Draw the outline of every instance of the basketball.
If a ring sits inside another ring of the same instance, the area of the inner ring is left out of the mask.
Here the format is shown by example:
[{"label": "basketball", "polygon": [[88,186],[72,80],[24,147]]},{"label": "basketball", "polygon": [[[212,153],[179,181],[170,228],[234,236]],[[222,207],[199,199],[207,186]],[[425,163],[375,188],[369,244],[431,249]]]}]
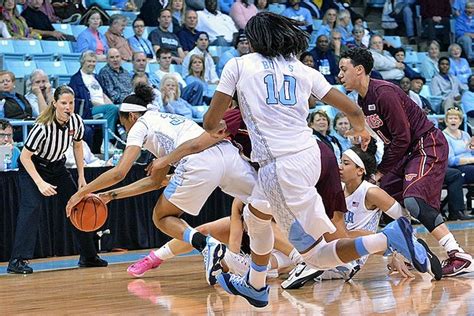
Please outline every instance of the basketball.
[{"label": "basketball", "polygon": [[108,214],[108,210],[106,205],[97,195],[93,194],[89,194],[80,201],[77,205],[73,207],[70,217],[72,224],[78,229],[85,232],[91,232],[96,230],[100,228],[105,222],[107,218]]}]

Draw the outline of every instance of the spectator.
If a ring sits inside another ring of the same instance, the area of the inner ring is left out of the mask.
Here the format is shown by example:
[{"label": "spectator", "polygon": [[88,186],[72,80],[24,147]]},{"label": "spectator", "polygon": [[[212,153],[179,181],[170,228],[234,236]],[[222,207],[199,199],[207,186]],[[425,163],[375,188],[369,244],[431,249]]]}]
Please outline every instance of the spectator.
[{"label": "spectator", "polygon": [[421,15],[422,19],[423,35],[430,41],[438,39],[445,48],[450,42],[450,21],[451,9],[450,0],[418,0],[420,7]]},{"label": "spectator", "polygon": [[32,108],[32,117],[38,117],[41,112],[46,109],[53,99],[54,88],[52,88],[47,75],[43,70],[39,69],[35,69],[31,74],[29,79],[27,81],[27,93],[25,96]]},{"label": "spectator", "polygon": [[158,26],[158,21],[161,10],[167,6],[168,4],[168,0],[146,0],[141,7],[139,15],[137,17],[142,19],[144,22],[146,26]]},{"label": "spectator", "polygon": [[180,97],[180,91],[178,83],[175,76],[171,75],[165,75],[161,81],[161,85],[160,90],[162,95],[163,101],[163,105],[162,112],[182,115],[188,118],[192,119],[192,105],[185,100]]},{"label": "spectator", "polygon": [[[80,60],[81,66],[80,70],[72,76],[69,85],[75,92],[75,112],[78,113],[82,111],[82,119],[92,119],[94,115],[103,114],[105,120],[107,120],[109,128],[114,129],[118,116],[118,107],[108,98],[99,82],[98,78],[94,73],[97,60],[97,56],[95,52],[91,51],[85,51],[81,56]],[[93,130],[90,125],[86,125],[85,128],[84,140],[92,147]],[[109,144],[109,152],[114,150],[112,144]]]},{"label": "spectator", "polygon": [[18,159],[21,153],[21,152],[18,147],[14,145],[13,140],[13,127],[9,121],[5,119],[0,119],[0,146],[9,146],[11,149],[10,155],[11,159],[11,169],[17,169],[18,167]]},{"label": "spectator", "polygon": [[365,32],[364,28],[358,25],[355,25],[352,30],[353,38],[351,42],[350,40],[347,44],[348,49],[349,48],[358,47],[363,48],[367,48],[367,47],[363,42],[363,40]]},{"label": "spectator", "polygon": [[466,6],[466,3],[471,0],[451,0],[452,12],[453,16],[456,18],[460,16],[464,11]]},{"label": "spectator", "polygon": [[[255,5],[247,0],[236,0],[233,4],[230,11],[229,15],[233,20],[238,29],[244,29],[249,19],[254,16],[258,13],[258,11]],[[291,0],[294,1],[300,1],[298,0]]]},{"label": "spectator", "polygon": [[396,61],[394,57],[387,51],[383,49],[383,38],[379,35],[373,35],[370,40],[370,51],[372,54],[374,61],[373,69],[380,72],[384,80],[394,81],[396,83],[404,77],[404,71],[405,65],[402,63]]},{"label": "spectator", "polygon": [[143,52],[148,59],[154,59],[155,57],[154,51],[151,42],[147,39],[143,37],[145,29],[145,24],[143,20],[138,18],[133,21],[132,26],[133,26],[134,36],[129,37],[128,40],[131,49],[134,53],[139,52]]},{"label": "spectator", "polygon": [[466,132],[459,129],[463,120],[463,114],[460,108],[454,107],[447,110],[445,116],[446,127],[443,132],[448,142],[449,147],[448,166],[459,169],[464,175],[464,184],[470,184],[474,183],[474,139]]},{"label": "spectator", "polygon": [[132,51],[128,42],[123,36],[123,31],[127,23],[127,19],[125,16],[118,14],[113,14],[110,19],[110,25],[108,29],[105,34],[109,48],[116,48],[119,52],[122,59],[126,61],[131,61],[132,57]]},{"label": "spectator", "polygon": [[395,13],[397,15],[396,19],[404,22],[397,24],[405,26],[406,35],[409,39],[409,44],[416,44],[415,30],[414,23],[414,16],[413,11],[416,0],[396,0]]},{"label": "spectator", "polygon": [[268,11],[268,8],[269,4],[268,0],[256,0],[255,5],[259,13],[260,12],[264,12]]},{"label": "spectator", "polygon": [[339,112],[335,115],[334,119],[333,128],[336,133],[334,135],[341,147],[341,152],[343,152],[349,149],[353,146],[352,142],[349,138],[345,136],[345,134],[351,127],[348,119],[344,113],[343,112]]},{"label": "spectator", "polygon": [[[203,10],[205,7],[204,0],[186,0],[186,4],[187,8],[197,11],[199,10]],[[230,0],[225,0],[228,1],[232,1]],[[230,9],[230,6],[229,7]]]},{"label": "spectator", "polygon": [[205,32],[209,35],[210,39],[211,45],[224,46],[229,46],[231,43],[233,38],[233,34],[238,31],[235,26],[234,22],[228,15],[224,14],[217,10],[217,0],[205,0],[205,9],[197,12],[198,16],[198,20],[197,29]]},{"label": "spectator", "polygon": [[202,88],[204,96],[203,99],[204,103],[209,104],[211,99],[212,99],[212,95],[208,94],[209,89],[208,88],[208,83],[205,78],[206,69],[204,57],[200,55],[192,55],[188,67],[188,74],[185,79],[187,85],[195,84],[199,84]]},{"label": "spectator", "polygon": [[0,14],[0,34],[1,38],[6,39],[10,39],[11,37],[10,33],[9,33],[7,25],[5,24],[3,15]]},{"label": "spectator", "polygon": [[426,82],[425,78],[420,75],[413,77],[411,81],[411,90],[416,93],[419,97],[422,103],[422,108],[425,112],[427,115],[435,113],[434,112],[431,105],[431,104],[426,98],[421,95],[420,94],[421,91],[423,87]]},{"label": "spectator", "polygon": [[370,37],[373,33],[367,28],[363,19],[362,16],[358,15],[357,15],[353,17],[352,22],[354,27],[358,26],[362,28],[364,31],[364,33],[361,41],[364,46],[364,48],[368,48],[370,39]]},{"label": "spectator", "polygon": [[235,48],[227,50],[220,56],[216,69],[218,76],[220,76],[225,65],[229,60],[235,57],[239,57],[249,53],[249,43],[247,39],[246,35],[243,30],[238,31],[240,32],[234,34],[234,38],[233,42]]},{"label": "spectator", "polygon": [[121,104],[124,98],[132,93],[131,77],[128,71],[122,67],[122,61],[120,53],[117,48],[111,48],[107,55],[107,64],[99,71],[98,78],[99,82],[105,93],[114,104]]},{"label": "spectator", "polygon": [[75,23],[77,18],[78,21],[86,11],[86,9],[83,5],[81,0],[63,1],[65,0],[52,0],[52,5],[54,9],[56,15],[61,19],[63,23]]},{"label": "spectator", "polygon": [[8,71],[0,71],[0,101],[5,101],[4,108],[4,112],[5,118],[14,119],[30,119],[33,117],[31,105],[25,97],[15,91],[16,86],[15,85],[16,80],[15,76],[12,72]]},{"label": "spectator", "polygon": [[[161,93],[159,89],[160,85],[156,87],[153,87],[153,92],[154,96],[153,99],[152,104],[148,105],[147,109],[150,110],[160,112],[163,107],[163,102]],[[132,78],[132,86],[134,90],[139,84],[143,84],[149,86],[150,86],[150,83],[147,76],[143,73],[135,73]]]},{"label": "spectator", "polygon": [[330,47],[334,53],[334,54],[336,58],[336,63],[338,64],[339,63],[340,55],[344,52],[348,50],[348,48],[346,45],[342,44],[342,36],[340,32],[336,30],[332,30],[330,34],[331,34],[330,38]]},{"label": "spectator", "polygon": [[330,119],[326,112],[322,110],[319,110],[312,113],[309,118],[308,127],[312,128],[314,137],[319,140],[325,143],[334,153],[337,159],[339,164],[341,163],[341,146],[338,141],[335,137],[329,134],[330,130]]},{"label": "spectator", "polygon": [[183,19],[184,21],[184,15],[186,11],[186,5],[184,1],[185,0],[170,0],[170,1],[167,7],[171,12],[172,18],[172,22],[169,27],[168,31],[173,33],[176,34],[180,31],[182,24]]},{"label": "spectator", "polygon": [[470,125],[474,126],[474,76],[470,75],[468,79],[467,86],[468,84],[468,90],[463,93],[461,101],[462,105],[463,112],[467,115]]},{"label": "spectator", "polygon": [[311,34],[313,29],[312,25],[313,21],[311,13],[308,9],[300,6],[301,0],[288,0],[287,8],[280,14],[296,21],[300,28]]},{"label": "spectator", "polygon": [[56,15],[53,7],[51,3],[51,0],[44,0],[43,4],[40,8],[40,9],[48,18],[51,23],[61,23],[61,19]]},{"label": "spectator", "polygon": [[93,51],[96,55],[97,61],[105,61],[107,52],[109,48],[107,44],[107,39],[103,34],[98,31],[98,29],[102,22],[100,12],[93,10],[90,14],[88,20],[88,28],[81,32],[78,36],[76,46],[76,52],[84,53],[86,51]]},{"label": "spectator", "polygon": [[465,6],[465,10],[460,16],[456,18],[455,24],[455,28],[456,42],[461,45],[469,61],[472,62],[474,58],[474,53],[472,48],[474,33],[474,2],[468,1]]},{"label": "spectator", "polygon": [[196,30],[198,16],[195,10],[187,10],[184,15],[184,22],[183,26],[177,35],[180,43],[182,46],[183,51],[185,55],[194,48],[196,42],[200,32]]},{"label": "spectator", "polygon": [[[232,6],[235,2],[235,0],[218,0],[218,7],[219,7],[221,12],[225,14],[229,15]],[[204,3],[203,1],[203,7],[200,9],[204,9]]]},{"label": "spectator", "polygon": [[403,69],[405,76],[409,78],[410,80],[415,77],[420,76],[420,74],[411,68],[405,61],[405,50],[401,47],[393,50],[393,54],[396,61],[403,64],[404,65],[404,69]]},{"label": "spectator", "polygon": [[163,9],[160,13],[159,20],[159,24],[158,28],[154,30],[150,33],[148,38],[152,44],[154,51],[156,51],[161,48],[165,48],[171,51],[172,55],[172,61],[177,64],[181,64],[184,57],[184,53],[179,41],[178,37],[174,34],[168,31],[168,28],[171,22],[171,11],[168,9]]},{"label": "spectator", "polygon": [[400,88],[421,108],[423,108],[423,105],[419,95],[413,91],[411,89],[411,82],[410,78],[406,77],[403,77],[400,81]]},{"label": "spectator", "polygon": [[189,85],[184,81],[180,73],[172,71],[170,70],[171,62],[171,52],[164,48],[157,51],[157,55],[160,65],[160,69],[154,73],[162,82],[164,76],[168,74],[175,76],[177,81],[180,86],[180,91],[182,91],[182,98],[189,102],[190,104],[195,105],[203,105],[203,94],[204,92],[203,87],[200,83],[196,82]]},{"label": "spectator", "polygon": [[160,84],[160,80],[154,73],[150,73],[146,72],[147,63],[148,63],[145,53],[141,52],[135,52],[132,57],[133,71],[131,74],[132,78],[137,74],[142,74],[147,77],[147,80],[150,85],[155,88],[159,88]]},{"label": "spectator", "polygon": [[182,73],[183,77],[187,75],[189,66],[190,60],[193,55],[198,55],[203,57],[205,62],[205,68],[204,79],[207,83],[216,84],[219,82],[219,78],[216,72],[216,66],[214,62],[213,57],[208,53],[209,39],[207,33],[201,32],[196,43],[196,47],[187,54],[183,61],[182,67],[184,72]]},{"label": "spectator", "polygon": [[467,60],[461,57],[462,52],[461,48],[458,44],[454,43],[449,46],[448,50],[450,62],[450,73],[457,77],[462,84],[467,84],[467,79],[472,73],[472,71]]},{"label": "spectator", "polygon": [[326,35],[320,35],[317,39],[315,48],[310,51],[314,61],[314,68],[318,70],[326,79],[330,84],[336,84],[337,80],[337,76],[339,71],[335,55],[329,47],[329,41]]},{"label": "spectator", "polygon": [[440,46],[438,42],[437,41],[433,41],[429,43],[428,52],[428,58],[424,58],[422,61],[420,68],[421,74],[425,79],[430,80],[439,72],[438,63],[440,55]]},{"label": "spectator", "polygon": [[321,35],[325,35],[328,37],[330,36],[332,31],[336,28],[337,15],[337,11],[334,9],[328,9],[325,13],[322,20],[322,24],[320,28],[317,33],[316,37],[318,37]]},{"label": "spectator", "polygon": [[21,14],[30,28],[32,29],[31,31],[35,33],[40,34],[43,40],[60,40],[75,41],[74,36],[66,34],[60,32],[55,30],[52,24],[47,15],[43,13],[40,9],[43,4],[43,0],[30,0],[26,9]]},{"label": "spectator", "polygon": [[314,68],[315,68],[314,58],[313,57],[310,52],[306,52],[302,53],[299,59],[302,63],[309,67]]},{"label": "spectator", "polygon": [[338,14],[336,25],[336,30],[337,30],[341,33],[342,37],[342,43],[346,45],[354,40],[352,33],[353,28],[349,11],[345,10],[341,10]]},{"label": "spectator", "polygon": [[431,94],[434,96],[441,96],[442,100],[443,112],[446,113],[446,110],[454,106],[460,106],[461,102],[461,97],[463,90],[467,90],[467,87],[460,82],[455,76],[449,73],[450,67],[450,62],[449,58],[445,57],[441,57],[438,63],[439,69],[439,73],[432,80],[430,86]]}]

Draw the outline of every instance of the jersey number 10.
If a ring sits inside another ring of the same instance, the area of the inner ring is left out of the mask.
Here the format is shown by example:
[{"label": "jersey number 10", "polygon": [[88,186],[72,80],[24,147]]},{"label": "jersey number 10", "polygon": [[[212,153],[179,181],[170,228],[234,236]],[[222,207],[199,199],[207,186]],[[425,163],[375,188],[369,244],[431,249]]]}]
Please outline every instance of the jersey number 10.
[{"label": "jersey number 10", "polygon": [[285,106],[294,106],[296,103],[296,79],[293,77],[288,75],[284,75],[283,85],[278,93],[276,93],[275,74],[269,74],[264,77],[264,82],[266,86],[267,90],[267,96],[266,101],[268,105],[274,105],[281,104]]}]

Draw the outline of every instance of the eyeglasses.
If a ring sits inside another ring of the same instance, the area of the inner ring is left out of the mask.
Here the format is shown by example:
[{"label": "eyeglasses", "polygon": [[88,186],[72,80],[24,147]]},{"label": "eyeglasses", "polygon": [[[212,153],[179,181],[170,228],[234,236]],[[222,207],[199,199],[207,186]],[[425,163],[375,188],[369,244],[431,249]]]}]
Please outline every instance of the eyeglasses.
[{"label": "eyeglasses", "polygon": [[143,28],[146,26],[144,25],[136,25],[132,27],[136,28]]},{"label": "eyeglasses", "polygon": [[12,135],[14,134],[8,133],[0,133],[0,139],[12,138]]}]

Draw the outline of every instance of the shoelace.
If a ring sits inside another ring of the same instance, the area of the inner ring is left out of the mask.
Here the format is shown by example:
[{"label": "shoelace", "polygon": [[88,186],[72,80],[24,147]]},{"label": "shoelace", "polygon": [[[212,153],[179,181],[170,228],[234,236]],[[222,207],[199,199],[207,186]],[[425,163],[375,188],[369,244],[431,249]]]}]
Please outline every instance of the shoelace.
[{"label": "shoelace", "polygon": [[247,288],[251,288],[250,287],[247,283],[244,277],[240,277],[240,276],[234,274],[230,274],[230,277],[229,282],[233,283],[233,284],[242,286]]}]

